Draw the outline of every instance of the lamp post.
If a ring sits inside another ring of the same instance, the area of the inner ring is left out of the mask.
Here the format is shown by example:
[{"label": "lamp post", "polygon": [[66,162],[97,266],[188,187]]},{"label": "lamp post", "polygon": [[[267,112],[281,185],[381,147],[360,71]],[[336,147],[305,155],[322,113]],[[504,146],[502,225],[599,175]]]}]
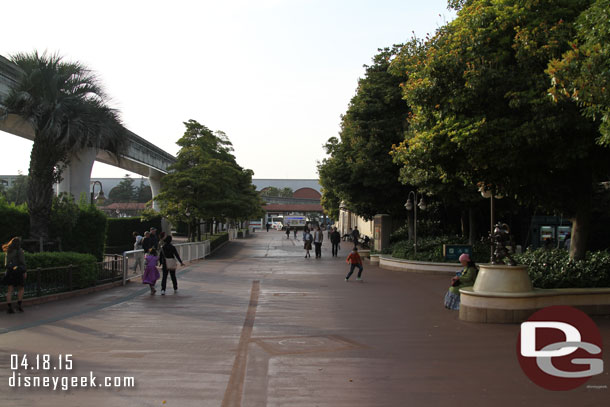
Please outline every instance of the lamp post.
[{"label": "lamp post", "polygon": [[[487,189],[484,184],[480,184],[479,191],[481,193],[482,197],[490,199],[490,237],[494,232],[495,219],[494,214],[494,199],[501,199],[504,197],[500,194],[496,195],[494,192],[493,187]],[[490,263],[493,263],[494,253],[494,247],[492,244],[491,249],[490,256]]]},{"label": "lamp post", "polygon": [[417,206],[422,210],[426,210],[426,204],[422,195],[419,193],[420,199],[419,203],[417,203],[418,197],[418,192],[410,191],[408,199],[404,206],[408,212],[409,211],[414,210],[414,253],[417,253]]},{"label": "lamp post", "polygon": [[[90,195],[90,198],[91,204],[98,204],[100,205],[104,203],[106,199],[103,192],[102,184],[101,182],[96,180],[91,182],[92,188]],[[97,196],[96,197],[94,193],[96,184],[97,185],[99,185],[100,190]]]}]

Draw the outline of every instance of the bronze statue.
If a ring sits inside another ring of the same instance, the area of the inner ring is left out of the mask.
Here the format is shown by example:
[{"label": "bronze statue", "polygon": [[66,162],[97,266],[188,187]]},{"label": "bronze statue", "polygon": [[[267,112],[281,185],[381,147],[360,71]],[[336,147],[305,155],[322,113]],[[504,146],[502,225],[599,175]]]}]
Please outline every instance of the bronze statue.
[{"label": "bronze statue", "polygon": [[517,264],[511,255],[511,250],[507,246],[511,246],[511,249],[515,247],[514,242],[510,233],[510,229],[508,225],[504,223],[497,223],[494,227],[494,232],[489,234],[489,241],[493,250],[491,258],[491,264],[498,264],[502,265],[506,264],[504,259],[507,258],[510,266],[516,266]]}]

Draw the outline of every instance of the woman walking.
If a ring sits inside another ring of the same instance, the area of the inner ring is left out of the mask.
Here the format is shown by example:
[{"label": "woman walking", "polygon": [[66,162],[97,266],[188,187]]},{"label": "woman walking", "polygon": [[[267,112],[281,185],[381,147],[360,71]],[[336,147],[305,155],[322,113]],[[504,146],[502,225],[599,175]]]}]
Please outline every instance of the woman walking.
[{"label": "woman walking", "polygon": [[21,247],[21,241],[20,237],[15,237],[2,246],[2,250],[6,253],[5,258],[5,268],[6,272],[2,282],[9,287],[7,287],[7,291],[6,298],[8,306],[7,312],[11,314],[15,312],[11,304],[13,292],[16,286],[18,289],[18,298],[17,309],[19,312],[23,312],[22,305],[22,301],[24,293],[24,287],[27,274],[24,253]]},{"label": "woman walking", "polygon": [[142,277],[142,283],[150,285],[151,295],[154,295],[156,292],[155,285],[160,276],[160,274],[157,268],[157,264],[159,259],[157,252],[155,248],[151,248],[145,257],[146,267]]},{"label": "woman walking", "polygon": [[312,248],[312,242],[313,238],[308,229],[306,227],[303,239],[304,243],[304,248],[306,251],[305,258],[309,257],[310,259],[310,251]]},{"label": "woman walking", "polygon": [[163,275],[161,289],[162,287],[161,294],[165,296],[168,272],[170,274],[174,290],[174,293],[178,291],[178,287],[176,275],[177,263],[178,261],[183,267],[184,265],[181,259],[176,248],[172,243],[172,235],[167,235],[164,240],[164,244],[161,250],[161,259],[163,266]]}]

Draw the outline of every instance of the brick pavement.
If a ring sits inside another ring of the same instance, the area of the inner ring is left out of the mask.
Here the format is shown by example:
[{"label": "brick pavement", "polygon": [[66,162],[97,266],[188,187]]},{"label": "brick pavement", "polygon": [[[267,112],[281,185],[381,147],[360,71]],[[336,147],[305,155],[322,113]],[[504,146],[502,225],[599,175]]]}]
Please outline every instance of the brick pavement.
[{"label": "brick pavement", "polygon": [[[521,371],[516,358],[517,325],[490,325],[459,322],[457,313],[443,309],[442,301],[447,285],[447,277],[387,271],[365,264],[364,283],[344,282],[346,243],[339,258],[331,258],[329,248],[325,246],[322,259],[303,259],[302,241],[286,240],[284,233],[271,231],[258,233],[250,239],[233,242],[210,259],[190,264],[180,272],[178,294],[149,296],[147,288],[135,283],[108,291],[27,308],[25,314],[0,314],[0,404],[7,406],[431,406],[443,405],[494,406],[599,406],[608,404],[609,369],[587,383],[601,388],[582,387],[571,392],[548,392],[531,383]],[[57,366],[58,355],[72,354],[74,369],[47,371],[33,369],[16,371],[22,378],[38,376],[88,376],[91,372],[98,377],[134,376],[135,388],[74,388],[68,391],[9,387],[10,354],[49,354]],[[610,347],[610,318],[595,318],[603,336],[606,349]]]}]

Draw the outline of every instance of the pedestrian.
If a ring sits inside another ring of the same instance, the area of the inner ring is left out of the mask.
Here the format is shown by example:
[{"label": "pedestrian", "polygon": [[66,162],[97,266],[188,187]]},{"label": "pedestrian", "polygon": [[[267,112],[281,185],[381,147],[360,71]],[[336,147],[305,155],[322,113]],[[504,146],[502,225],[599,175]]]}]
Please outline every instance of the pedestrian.
[{"label": "pedestrian", "polygon": [[352,238],[352,231],[351,227],[349,227],[347,232],[342,237],[343,240],[346,241],[344,240],[350,241]]},{"label": "pedestrian", "polygon": [[286,226],[286,232],[285,232],[287,236],[287,239],[289,239],[290,233],[290,226]]},{"label": "pedestrian", "polygon": [[321,258],[321,248],[323,240],[323,232],[321,231],[319,226],[318,226],[315,231],[313,235],[313,242],[315,246],[315,252],[316,258]]},{"label": "pedestrian", "polygon": [[332,256],[337,257],[338,255],[339,245],[341,240],[340,233],[338,232],[336,226],[330,234],[330,240],[332,247]]},{"label": "pedestrian", "polygon": [[5,274],[3,278],[2,283],[7,286],[7,290],[6,299],[8,308],[7,311],[10,314],[16,313],[15,312],[12,306],[12,299],[14,288],[17,287],[18,291],[17,311],[23,312],[22,303],[24,292],[25,281],[27,277],[27,272],[24,253],[21,247],[21,237],[14,237],[7,243],[2,246],[2,250],[6,253],[5,258]]},{"label": "pedestrian", "polygon": [[152,247],[153,247],[158,250],[159,248],[158,243],[159,245],[159,239],[157,233],[157,229],[153,227],[151,227],[150,230],[150,235],[151,243]]},{"label": "pedestrian", "polygon": [[354,245],[352,252],[348,256],[346,260],[347,263],[350,264],[350,270],[345,279],[346,283],[353,273],[355,268],[358,267],[359,271],[357,277],[357,281],[363,282],[362,277],[363,268],[362,261],[358,253],[358,248]]},{"label": "pedestrian", "polygon": [[304,248],[306,251],[305,258],[309,257],[310,259],[310,251],[312,248],[312,244],[313,238],[311,234],[307,228],[306,227],[303,239],[304,243]]},{"label": "pedestrian", "polygon": [[141,272],[143,268],[142,266],[143,252],[142,253],[143,248],[142,244],[144,238],[136,231],[135,231],[131,234],[133,235],[135,240],[134,245],[134,251],[136,251],[136,253],[134,253],[134,265],[133,269],[135,273],[139,264],[140,270]]},{"label": "pedestrian", "polygon": [[444,303],[446,309],[459,310],[460,304],[460,294],[459,290],[466,287],[473,286],[478,273],[478,269],[475,263],[466,252],[459,256],[459,261],[464,268],[455,275],[452,279],[452,283],[445,296]]},{"label": "pedestrian", "polygon": [[165,295],[168,273],[170,274],[175,294],[178,290],[178,286],[176,276],[177,262],[184,267],[184,264],[181,259],[176,248],[172,243],[172,235],[166,236],[164,244],[161,251],[161,260],[164,265],[163,270],[163,275],[161,289],[161,295]]},{"label": "pedestrian", "polygon": [[156,292],[155,285],[160,276],[159,272],[157,268],[157,264],[159,260],[158,254],[155,248],[150,248],[149,252],[146,255],[146,267],[144,272],[142,276],[142,283],[150,286],[151,295],[154,295]]},{"label": "pedestrian", "polygon": [[294,239],[296,240],[297,238],[297,227],[294,227],[293,230]]},{"label": "pedestrian", "polygon": [[266,231],[269,232],[270,226],[271,226],[269,222],[267,222],[266,225]]},{"label": "pedestrian", "polygon": [[152,241],[150,236],[150,232],[148,231],[147,230],[144,234],[144,237],[142,241],[142,248],[145,254],[149,252],[150,248],[154,246],[152,246]]},{"label": "pedestrian", "polygon": [[352,236],[352,240],[356,246],[359,243],[360,233],[356,225],[354,228],[354,229],[351,234]]},{"label": "pedestrian", "polygon": [[568,233],[565,238],[564,244],[564,248],[569,252],[570,251],[571,241],[571,233]]}]

